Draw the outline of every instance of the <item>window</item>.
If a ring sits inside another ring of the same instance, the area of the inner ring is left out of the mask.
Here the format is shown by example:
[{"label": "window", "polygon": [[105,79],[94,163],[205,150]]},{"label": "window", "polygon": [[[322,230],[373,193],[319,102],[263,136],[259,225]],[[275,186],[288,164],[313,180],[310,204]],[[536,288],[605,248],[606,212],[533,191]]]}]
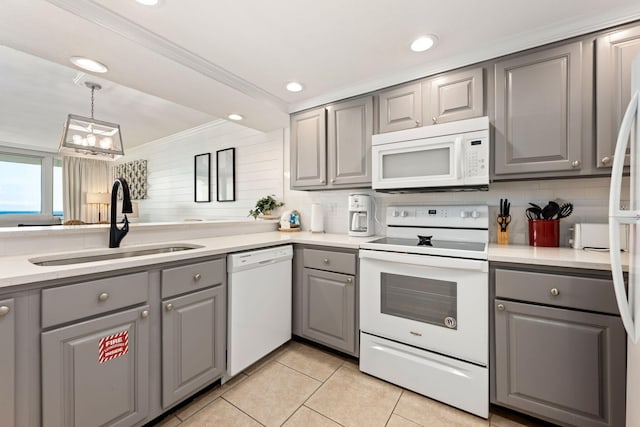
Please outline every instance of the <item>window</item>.
[{"label": "window", "polygon": [[45,220],[51,220],[53,216],[62,216],[62,161],[54,153],[49,153],[0,147],[0,222],[4,225],[16,225],[34,220],[38,222]]}]

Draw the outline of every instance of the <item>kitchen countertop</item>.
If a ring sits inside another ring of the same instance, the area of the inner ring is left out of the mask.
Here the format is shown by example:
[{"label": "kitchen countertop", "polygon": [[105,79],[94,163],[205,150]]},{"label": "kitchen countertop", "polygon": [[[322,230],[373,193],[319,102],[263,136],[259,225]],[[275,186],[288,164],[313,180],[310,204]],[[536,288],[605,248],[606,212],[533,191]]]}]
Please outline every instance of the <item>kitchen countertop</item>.
[{"label": "kitchen countertop", "polygon": [[[358,249],[359,243],[380,237],[376,236],[363,238],[350,236],[343,234],[321,234],[306,232],[281,232],[275,231],[195,239],[187,239],[176,241],[139,245],[128,245],[124,242],[119,249],[95,249],[72,252],[51,253],[32,255],[21,255],[0,257],[0,289],[23,285],[97,273],[113,271],[163,263],[217,255],[289,243],[307,244]],[[56,266],[40,266],[32,264],[29,259],[54,258],[57,254],[65,258],[75,255],[79,257],[95,254],[104,254],[116,251],[126,251],[137,248],[155,248],[169,245],[195,245],[203,247],[189,250],[100,261]]]},{"label": "kitchen countertop", "polygon": [[[141,245],[124,245],[119,249],[100,249],[33,255],[21,255],[0,257],[0,288],[5,288],[54,280],[176,261],[186,260],[289,243],[295,243],[358,249],[360,243],[375,239],[381,236],[363,237],[353,237],[343,234],[321,234],[306,232],[281,232],[276,231],[196,239],[192,239]],[[605,252],[586,251],[569,248],[548,248],[519,245],[504,245],[490,244],[488,252],[491,261],[604,270],[610,270],[609,253]],[[115,251],[125,251],[140,247],[151,248],[168,245],[166,243],[196,245],[203,247],[185,251],[173,252],[59,266],[40,266],[32,264],[29,259],[54,257],[58,255],[72,255],[85,256],[92,254],[109,253]],[[628,263],[624,252],[622,261],[625,268]]]},{"label": "kitchen countertop", "polygon": [[[527,245],[504,245],[490,244],[489,249],[489,261],[495,261],[550,266],[566,267],[590,269],[603,270],[610,270],[610,255],[608,251],[581,250],[565,247],[535,247]],[[622,264],[625,271],[628,269],[628,253],[622,252]]]}]

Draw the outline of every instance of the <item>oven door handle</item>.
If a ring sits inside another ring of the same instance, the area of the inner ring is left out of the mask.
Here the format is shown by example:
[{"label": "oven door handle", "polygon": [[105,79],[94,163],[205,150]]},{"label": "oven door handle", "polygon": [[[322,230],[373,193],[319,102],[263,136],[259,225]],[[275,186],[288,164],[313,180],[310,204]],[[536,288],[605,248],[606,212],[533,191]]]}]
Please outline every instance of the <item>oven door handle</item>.
[{"label": "oven door handle", "polygon": [[445,257],[438,256],[420,255],[401,253],[366,250],[359,250],[359,259],[367,259],[398,263],[409,264],[419,266],[424,266],[437,268],[466,270],[488,272],[488,261]]}]

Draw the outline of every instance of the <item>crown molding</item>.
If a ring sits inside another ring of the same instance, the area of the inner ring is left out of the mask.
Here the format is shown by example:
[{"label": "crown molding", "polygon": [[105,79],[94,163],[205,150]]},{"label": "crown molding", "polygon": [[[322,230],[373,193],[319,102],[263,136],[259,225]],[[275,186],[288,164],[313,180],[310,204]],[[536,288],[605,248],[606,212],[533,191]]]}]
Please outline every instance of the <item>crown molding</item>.
[{"label": "crown molding", "polygon": [[46,0],[50,3],[68,12],[120,35],[146,48],[242,93],[254,99],[260,100],[275,107],[283,112],[287,112],[288,104],[280,98],[208,60],[110,10],[90,0]]}]

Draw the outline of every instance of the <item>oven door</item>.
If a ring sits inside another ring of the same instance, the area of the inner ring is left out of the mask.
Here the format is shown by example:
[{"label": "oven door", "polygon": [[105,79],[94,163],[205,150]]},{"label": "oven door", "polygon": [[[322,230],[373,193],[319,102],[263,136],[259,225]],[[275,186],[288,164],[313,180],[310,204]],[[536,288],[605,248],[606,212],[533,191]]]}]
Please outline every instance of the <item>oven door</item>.
[{"label": "oven door", "polygon": [[488,362],[488,261],[366,250],[360,250],[360,327],[362,331],[421,348],[485,366]]},{"label": "oven door", "polygon": [[372,146],[373,170],[372,185],[373,189],[390,189],[432,187],[459,186],[465,184],[461,169],[462,165],[461,150],[463,135],[449,135],[449,136],[425,138]]}]

